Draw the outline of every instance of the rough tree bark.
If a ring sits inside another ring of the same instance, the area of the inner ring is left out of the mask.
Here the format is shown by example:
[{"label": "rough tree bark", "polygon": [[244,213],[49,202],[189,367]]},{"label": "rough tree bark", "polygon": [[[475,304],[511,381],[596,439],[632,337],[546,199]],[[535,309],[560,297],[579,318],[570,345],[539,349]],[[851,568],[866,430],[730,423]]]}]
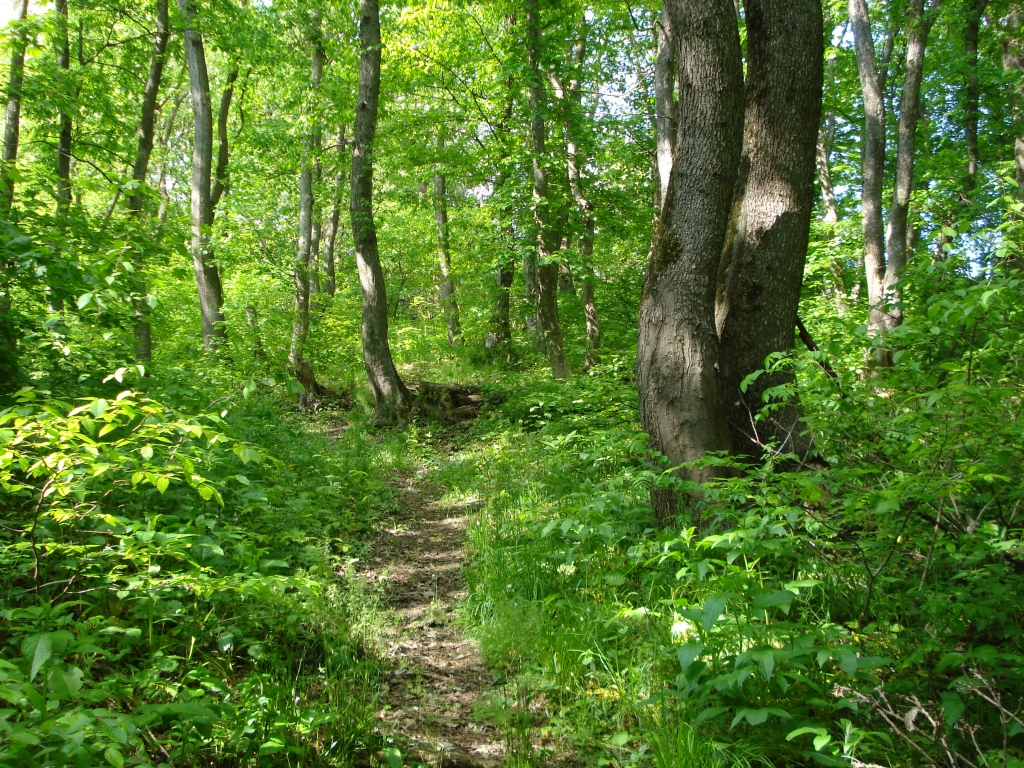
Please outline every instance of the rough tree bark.
[{"label": "rough tree bark", "polygon": [[[168,0],[157,0],[155,16],[156,26],[153,52],[143,95],[142,110],[138,131],[138,145],[131,179],[137,184],[127,203],[130,215],[137,219],[142,215],[145,199],[145,188],[151,155],[153,149],[158,97],[166,58],[166,51],[170,34]],[[134,261],[135,270],[133,291],[135,356],[136,360],[146,362],[152,358],[152,338],[143,259],[138,255]]]},{"label": "rough tree bark", "polygon": [[718,362],[725,394],[733,453],[759,458],[767,443],[776,443],[778,451],[805,454],[810,447],[795,402],[783,407],[758,424],[754,418],[764,405],[763,392],[793,379],[789,373],[762,374],[741,392],[743,379],[763,368],[768,355],[792,349],[814,200],[815,158],[822,97],[823,63],[822,11],[816,0],[748,0],[745,4],[747,27],[746,105],[743,152],[733,202],[733,211],[719,274],[716,320],[720,341]]},{"label": "rough tree bark", "polygon": [[[21,32],[13,39],[6,105],[3,152],[0,170],[0,219],[10,220],[13,205],[14,179],[13,171],[17,161],[20,132],[20,115],[25,55],[28,39],[26,32]],[[5,257],[0,260],[0,351],[0,393],[14,390],[23,378],[19,363],[17,328],[12,314],[13,264]],[[28,10],[28,0],[23,0],[19,13],[19,23],[25,23]]]},{"label": "rough tree bark", "polygon": [[562,240],[548,193],[548,174],[546,152],[545,97],[540,65],[541,43],[539,0],[526,0],[527,14],[527,42],[530,72],[529,96],[531,119],[531,137],[534,214],[537,232],[536,297],[537,323],[542,345],[546,352],[553,376],[557,379],[568,378],[570,371],[565,356],[557,302],[559,267],[555,256]]},{"label": "rough tree bark", "polygon": [[[314,167],[321,149],[322,139],[320,129],[313,116],[302,157],[299,184],[300,207],[299,212],[297,254],[294,269],[295,300],[292,332],[288,360],[298,381],[305,391],[300,398],[300,407],[309,407],[314,399],[323,393],[323,389],[317,382],[313,368],[303,354],[308,335],[310,322],[310,270],[313,251],[313,232],[315,208],[314,193]],[[315,116],[317,108],[316,102],[323,72],[324,54],[319,32],[317,19],[313,34],[311,64],[310,112]]]},{"label": "rough tree bark", "polygon": [[219,105],[217,123],[217,132],[218,150],[216,167],[212,175],[212,186],[210,198],[209,219],[206,226],[212,226],[217,207],[224,194],[230,192],[229,165],[229,157],[230,149],[229,144],[228,123],[235,85],[239,72],[236,66],[228,74]]},{"label": "rough tree bark", "polygon": [[[440,295],[447,331],[449,344],[454,346],[461,337],[460,311],[455,294],[455,287],[451,272],[450,247],[450,235],[447,204],[446,176],[440,172],[438,163],[433,179],[434,203],[434,211],[437,235],[437,244],[440,278]],[[437,139],[438,154],[443,153],[445,145],[443,136],[439,135]]]},{"label": "rough tree bark", "polygon": [[323,288],[324,292],[333,297],[336,292],[336,247],[340,224],[341,202],[345,176],[345,165],[343,161],[347,144],[344,126],[338,134],[337,142],[338,164],[336,176],[331,216],[326,235],[324,253],[324,268],[325,276]]},{"label": "rough tree bark", "polygon": [[[729,432],[717,368],[718,342],[715,321],[716,277],[724,243],[743,138],[743,74],[736,11],[731,0],[665,0],[665,5],[672,23],[679,93],[677,146],[672,170],[640,303],[637,372],[641,424],[650,437],[650,447],[666,456],[671,465],[697,460],[710,451],[729,450]],[[678,511],[679,494],[658,490],[653,495],[656,517],[665,521]],[[681,474],[692,480],[707,480],[715,474],[709,469],[688,469]]]},{"label": "rough tree bark", "polygon": [[197,12],[193,0],[176,0],[185,23],[184,44],[189,77],[194,120],[194,134],[191,181],[191,253],[201,311],[203,343],[207,350],[216,349],[226,338],[223,311],[223,294],[220,275],[209,244],[209,227],[212,223],[214,210],[211,191],[213,132],[210,90],[203,39],[195,26]]},{"label": "rough tree bark", "polygon": [[350,209],[355,253],[363,296],[362,325],[363,356],[379,422],[390,420],[396,413],[407,408],[411,396],[394,365],[388,341],[388,306],[373,214],[373,145],[377,122],[381,72],[381,46],[379,8],[377,0],[361,0],[359,29],[360,51],[359,87],[353,135]]}]

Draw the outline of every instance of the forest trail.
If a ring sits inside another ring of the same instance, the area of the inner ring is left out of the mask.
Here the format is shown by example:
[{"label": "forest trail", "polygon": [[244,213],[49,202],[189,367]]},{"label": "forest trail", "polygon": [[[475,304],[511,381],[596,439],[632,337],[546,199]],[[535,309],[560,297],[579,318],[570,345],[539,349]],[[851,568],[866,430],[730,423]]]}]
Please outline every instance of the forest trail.
[{"label": "forest trail", "polygon": [[393,739],[408,765],[417,761],[442,768],[496,768],[504,763],[504,744],[498,727],[474,720],[473,706],[495,687],[495,678],[487,668],[477,645],[455,621],[458,602],[467,595],[461,569],[464,556],[465,530],[473,502],[441,503],[441,490],[430,484],[426,467],[414,474],[391,481],[399,500],[392,526],[382,531],[372,545],[370,555],[359,570],[369,583],[379,583],[385,608],[390,612],[388,647],[396,666],[380,699],[377,717],[380,731]]}]

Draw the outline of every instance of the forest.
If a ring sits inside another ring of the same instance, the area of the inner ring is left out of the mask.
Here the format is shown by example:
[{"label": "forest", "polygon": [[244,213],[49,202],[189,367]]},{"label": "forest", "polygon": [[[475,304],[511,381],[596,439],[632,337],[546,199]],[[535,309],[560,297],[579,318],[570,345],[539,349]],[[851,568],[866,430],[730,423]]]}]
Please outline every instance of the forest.
[{"label": "forest", "polygon": [[697,768],[806,766],[1024,768],[1024,124],[1024,4],[1008,0],[0,0],[0,97],[6,102],[0,180],[0,759],[2,767]]}]

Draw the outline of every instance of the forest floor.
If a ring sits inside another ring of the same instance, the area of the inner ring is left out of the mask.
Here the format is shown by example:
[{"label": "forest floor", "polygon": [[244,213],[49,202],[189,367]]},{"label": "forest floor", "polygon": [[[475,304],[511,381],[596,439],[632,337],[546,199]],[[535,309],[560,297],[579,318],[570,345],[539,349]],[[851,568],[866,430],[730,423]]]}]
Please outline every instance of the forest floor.
[{"label": "forest floor", "polygon": [[408,759],[446,768],[489,768],[503,764],[504,748],[502,737],[494,725],[474,721],[473,707],[498,682],[487,668],[476,645],[457,622],[456,608],[466,594],[461,570],[464,554],[465,530],[471,503],[444,504],[439,500],[441,492],[430,484],[425,467],[413,475],[392,480],[398,499],[398,508],[390,527],[382,531],[360,573],[371,583],[379,583],[387,611],[391,611],[389,651],[396,665],[382,696],[378,715],[381,731],[394,738]]}]

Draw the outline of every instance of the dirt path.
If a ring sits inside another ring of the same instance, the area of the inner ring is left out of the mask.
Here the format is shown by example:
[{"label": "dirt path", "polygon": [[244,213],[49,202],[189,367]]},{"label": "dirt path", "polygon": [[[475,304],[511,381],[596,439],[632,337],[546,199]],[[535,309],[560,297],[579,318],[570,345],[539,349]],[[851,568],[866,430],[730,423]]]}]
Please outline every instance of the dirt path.
[{"label": "dirt path", "polygon": [[475,643],[454,623],[456,603],[466,595],[461,569],[464,552],[465,530],[472,503],[454,505],[440,503],[441,491],[431,486],[423,473],[393,480],[399,503],[394,524],[372,545],[371,556],[358,569],[370,583],[379,583],[386,607],[396,615],[389,644],[397,668],[388,681],[378,713],[380,732],[394,738],[408,765],[417,761],[442,768],[495,768],[503,764],[504,746],[501,734],[495,726],[473,720],[473,705],[495,686],[495,679],[486,667]]}]

